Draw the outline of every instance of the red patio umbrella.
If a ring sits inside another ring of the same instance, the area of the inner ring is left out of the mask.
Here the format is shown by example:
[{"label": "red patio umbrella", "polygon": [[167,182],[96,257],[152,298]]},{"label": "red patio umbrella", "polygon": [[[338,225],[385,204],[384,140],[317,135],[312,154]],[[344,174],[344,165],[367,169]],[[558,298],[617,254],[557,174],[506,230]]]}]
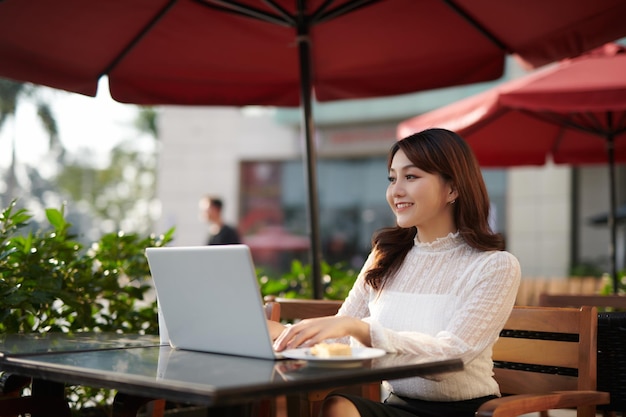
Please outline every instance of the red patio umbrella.
[{"label": "red patio umbrella", "polygon": [[615,292],[617,287],[615,208],[616,204],[614,162],[626,162],[626,48],[617,44],[608,44],[578,58],[565,60],[555,65],[503,84],[484,92],[402,122],[398,127],[398,136],[403,137],[430,127],[440,127],[456,131],[467,140],[482,166],[543,165],[549,156],[555,163],[580,164],[608,163],[610,194],[608,224],[611,235],[609,249]]},{"label": "red patio umbrella", "polygon": [[94,96],[99,78],[107,74],[113,99],[134,104],[250,105],[302,106],[305,143],[314,295],[322,297],[319,228],[312,108],[312,96],[321,101],[383,96],[500,78],[505,54],[516,53],[535,66],[580,53],[626,35],[626,1],[604,0],[589,2],[521,0],[498,1],[488,0],[113,0],[101,1],[67,0],[0,0],[0,76],[45,85]]}]

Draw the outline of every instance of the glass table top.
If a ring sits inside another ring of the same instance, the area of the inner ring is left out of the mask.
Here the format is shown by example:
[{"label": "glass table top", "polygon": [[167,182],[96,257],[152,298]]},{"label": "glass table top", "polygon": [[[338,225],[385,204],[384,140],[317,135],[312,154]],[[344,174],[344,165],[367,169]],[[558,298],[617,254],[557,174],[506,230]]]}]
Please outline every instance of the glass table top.
[{"label": "glass table top", "polygon": [[[462,369],[462,363],[458,360],[428,363],[413,355],[388,354],[379,358],[365,360],[357,367],[312,367],[302,360],[270,360],[172,349],[169,345],[159,345],[156,337],[126,337],[119,335],[112,339],[102,336],[89,339],[78,337],[72,350],[68,345],[73,338],[60,339],[49,335],[45,339],[19,338],[0,338],[2,348],[21,353],[9,353],[0,358],[0,367],[7,371],[29,376],[74,384],[117,389],[131,394],[204,404],[220,404],[237,403],[249,398],[285,394],[291,392],[300,392],[328,387],[356,384],[368,381],[434,374]],[[18,349],[20,342],[31,354]],[[157,345],[148,346],[152,341]]]},{"label": "glass table top", "polygon": [[7,356],[39,354],[53,352],[73,352],[106,349],[116,349],[123,348],[156,346],[160,345],[159,337],[154,335],[119,334],[113,333],[100,333],[88,332],[71,334],[50,332],[51,333],[7,334],[0,334],[0,357]]},{"label": "glass table top", "polygon": [[195,400],[194,395],[206,396],[217,395],[227,397],[244,393],[248,395],[266,395],[331,386],[341,381],[345,383],[355,383],[374,376],[378,379],[393,379],[415,375],[455,371],[462,367],[460,361],[443,361],[433,364],[413,355],[389,354],[379,358],[364,360],[358,367],[329,367],[309,366],[304,360],[269,360],[173,349],[169,346],[140,346],[118,349],[72,351],[34,355],[10,355],[3,358],[2,367],[28,369],[42,376],[62,376],[63,380],[80,382],[86,380],[99,381],[103,386],[121,384],[145,389],[158,388],[162,393],[184,392],[186,400]]}]

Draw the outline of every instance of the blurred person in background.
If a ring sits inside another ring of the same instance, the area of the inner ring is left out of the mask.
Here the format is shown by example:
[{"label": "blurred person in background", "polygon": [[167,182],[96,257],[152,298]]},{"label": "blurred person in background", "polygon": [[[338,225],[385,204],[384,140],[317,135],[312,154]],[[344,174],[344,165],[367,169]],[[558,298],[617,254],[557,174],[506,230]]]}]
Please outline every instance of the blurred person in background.
[{"label": "blurred person in background", "polygon": [[209,237],[207,241],[207,245],[216,245],[239,244],[241,241],[239,234],[236,228],[225,223],[222,216],[223,202],[220,198],[208,195],[201,198],[200,203],[199,202],[200,209],[205,220],[209,221]]}]

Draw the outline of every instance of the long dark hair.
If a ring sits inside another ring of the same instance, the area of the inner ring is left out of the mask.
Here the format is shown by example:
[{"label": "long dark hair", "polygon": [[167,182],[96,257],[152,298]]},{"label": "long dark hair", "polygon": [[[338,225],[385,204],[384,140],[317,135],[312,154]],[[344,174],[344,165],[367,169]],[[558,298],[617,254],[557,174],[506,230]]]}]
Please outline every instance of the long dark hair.
[{"label": "long dark hair", "polygon": [[[504,240],[501,235],[493,232],[488,223],[490,208],[488,193],[476,158],[468,144],[457,134],[449,130],[433,128],[409,136],[393,144],[389,152],[387,164],[389,169],[396,153],[401,150],[414,165],[431,174],[438,174],[453,185],[458,194],[454,207],[454,220],[460,235],[468,245],[483,251],[504,249]],[[403,228],[397,226],[381,229],[374,234],[372,241],[372,247],[375,254],[373,265],[365,274],[365,281],[375,289],[383,288],[384,280],[392,276],[399,268],[408,252],[414,246],[414,238],[417,231],[415,227]]]}]

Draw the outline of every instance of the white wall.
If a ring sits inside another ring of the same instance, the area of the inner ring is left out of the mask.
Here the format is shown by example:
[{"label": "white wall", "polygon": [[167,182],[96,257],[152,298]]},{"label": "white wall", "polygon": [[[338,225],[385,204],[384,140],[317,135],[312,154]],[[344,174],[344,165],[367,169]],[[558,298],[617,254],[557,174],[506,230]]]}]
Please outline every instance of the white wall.
[{"label": "white wall", "polygon": [[[610,271],[608,256],[610,237],[610,232],[607,225],[593,225],[589,224],[589,218],[609,211],[610,202],[609,189],[609,171],[607,166],[590,166],[579,170],[579,179],[581,192],[578,199],[580,214],[579,226],[585,238],[579,241],[579,250],[584,260],[589,261],[603,262],[608,273]],[[626,225],[618,222],[617,233],[618,242],[616,248],[618,270],[624,267],[624,243]],[[617,207],[624,203],[623,196],[625,192],[625,188],[621,179],[625,172],[619,165],[616,169],[616,191]]]},{"label": "white wall", "polygon": [[[198,201],[203,194],[217,194],[225,200],[225,220],[235,223],[237,218],[239,194],[239,163],[243,160],[277,160],[301,157],[302,140],[298,135],[296,129],[276,124],[270,112],[266,109],[256,113],[231,107],[165,107],[160,109],[159,123],[161,146],[158,185],[158,194],[162,204],[161,232],[175,224],[175,245],[201,245],[205,243],[208,231],[207,226],[199,216]],[[509,171],[507,195],[507,247],[521,262],[523,276],[563,277],[567,275],[569,267],[571,232],[571,167],[559,165],[547,165],[534,168],[514,168]],[[607,168],[603,166],[596,168],[581,169],[581,219],[606,210],[608,206]],[[583,225],[580,243],[581,257],[606,256],[608,237],[607,228],[593,228]],[[379,131],[385,124],[355,125],[353,129],[363,135],[363,131],[371,128],[377,131],[375,137],[383,137]],[[327,146],[322,134],[321,143],[324,153],[343,155],[348,151]],[[377,152],[384,155],[388,147],[386,143]],[[334,130],[328,130],[324,135],[330,135]]]},{"label": "white wall", "polygon": [[571,197],[571,169],[566,166],[547,165],[539,168],[517,168],[509,170],[508,201],[507,247],[520,261],[523,276],[566,276],[569,266],[571,215],[570,205]]},{"label": "white wall", "polygon": [[257,159],[289,157],[297,154],[297,142],[292,131],[274,124],[269,114],[247,115],[239,108],[227,107],[188,107],[168,106],[160,109],[159,123],[161,147],[159,166],[158,193],[162,207],[161,232],[172,226],[176,226],[174,246],[203,245],[207,239],[208,227],[199,215],[198,204],[200,197],[206,194],[216,194],[224,200],[224,217],[227,222],[236,223],[238,210],[239,176],[239,159],[253,158]]}]

